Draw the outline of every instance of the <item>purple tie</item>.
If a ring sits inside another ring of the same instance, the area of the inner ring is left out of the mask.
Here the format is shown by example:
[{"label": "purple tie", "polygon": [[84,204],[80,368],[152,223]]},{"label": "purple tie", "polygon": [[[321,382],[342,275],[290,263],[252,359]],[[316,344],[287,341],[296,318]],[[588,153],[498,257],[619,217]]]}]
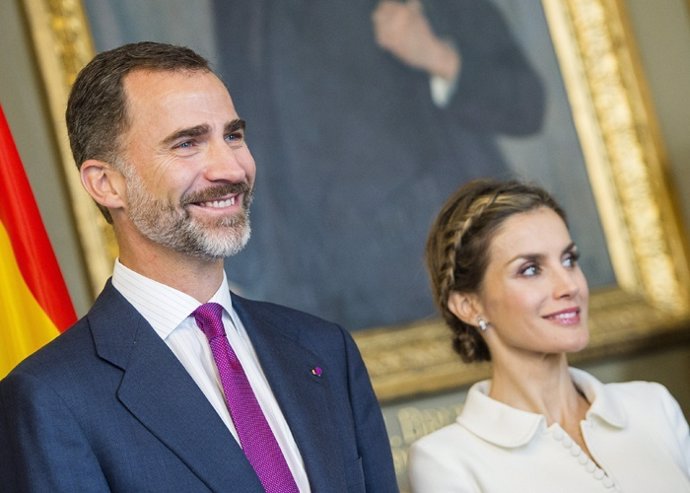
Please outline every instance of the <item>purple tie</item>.
[{"label": "purple tie", "polygon": [[237,431],[243,451],[258,476],[263,487],[267,493],[299,493],[299,490],[278,444],[256,398],[239,360],[228,342],[222,320],[222,305],[215,303],[208,303],[200,306],[193,313],[196,323],[207,337],[220,377],[227,406]]}]

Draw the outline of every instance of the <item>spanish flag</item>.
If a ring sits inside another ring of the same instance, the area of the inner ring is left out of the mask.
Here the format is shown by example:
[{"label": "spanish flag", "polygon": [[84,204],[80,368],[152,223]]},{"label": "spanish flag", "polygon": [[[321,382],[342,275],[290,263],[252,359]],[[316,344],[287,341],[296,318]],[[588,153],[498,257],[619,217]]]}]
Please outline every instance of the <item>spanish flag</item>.
[{"label": "spanish flag", "polygon": [[76,321],[76,315],[49,240],[4,114],[0,105],[0,380],[21,360],[65,330]]}]

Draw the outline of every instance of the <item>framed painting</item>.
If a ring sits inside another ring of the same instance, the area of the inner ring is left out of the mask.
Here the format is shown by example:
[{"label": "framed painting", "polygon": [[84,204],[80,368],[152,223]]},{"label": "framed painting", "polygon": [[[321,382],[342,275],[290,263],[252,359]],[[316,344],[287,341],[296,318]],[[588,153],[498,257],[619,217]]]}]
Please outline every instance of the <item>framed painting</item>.
[{"label": "framed painting", "polygon": [[[285,39],[261,37],[279,22],[264,16],[267,2],[248,2],[243,16],[222,11],[223,2],[196,1],[195,17],[180,30],[166,9],[127,18],[126,7],[155,9],[158,2],[112,2],[101,0],[23,0],[59,141],[76,220],[94,293],[104,284],[117,251],[109,228],[81,188],[69,150],[63,118],[68,90],[80,67],[98,50],[145,37],[190,45],[214,61],[230,86],[241,114],[261,109],[250,122],[250,144],[259,164],[273,162],[259,186],[257,203],[267,203],[254,213],[255,235],[245,256],[229,263],[230,279],[249,295],[268,298],[330,317],[353,329],[381,402],[460,387],[487,375],[487,366],[462,364],[451,350],[450,333],[433,313],[420,257],[432,214],[450,192],[472,174],[456,175],[452,165],[423,175],[418,166],[436,160],[438,151],[390,144],[387,168],[369,138],[378,116],[385,115],[389,133],[384,143],[405,134],[404,145],[441,139],[445,151],[463,142],[459,154],[483,159],[475,149],[491,149],[488,159],[473,174],[523,177],[551,189],[568,211],[573,235],[583,253],[583,267],[591,285],[591,344],[579,359],[623,353],[685,337],[690,316],[687,252],[654,116],[646,91],[622,0],[555,0],[456,2],[473,5],[469,23],[494,27],[466,37],[484,43],[475,50],[481,55],[496,44],[516,43],[515,53],[537,76],[539,88],[524,91],[542,97],[521,106],[541,112],[534,120],[519,114],[514,131],[503,127],[489,138],[481,132],[490,125],[507,126],[509,117],[498,116],[493,123],[474,119],[471,127],[448,118],[438,109],[454,103],[432,101],[438,108],[424,109],[408,87],[406,104],[393,103],[372,115],[349,118],[348,107],[370,108],[391,96],[391,84],[421,78],[394,67],[391,76],[377,77],[354,89],[341,81],[358,73],[360,58],[350,61],[342,47],[356,42],[337,38],[349,35],[348,22],[363,21],[372,30],[372,12],[357,17],[351,10],[315,9],[284,13]],[[444,16],[441,7],[455,2],[422,1],[425,13],[439,31],[451,33],[462,11]],[[471,49],[458,42],[467,74],[474,66]],[[294,37],[306,29],[312,40],[300,49],[280,50],[301,41]],[[333,155],[347,155],[350,165],[326,166]],[[326,17],[342,27],[313,28]],[[389,63],[372,50],[371,67]],[[319,37],[340,39],[332,46],[313,41]],[[318,120],[316,111],[325,107],[331,120]],[[300,66],[300,79],[289,78],[291,66]],[[320,90],[332,99],[312,104]],[[327,53],[315,66],[299,64]],[[332,122],[351,122],[331,134]],[[312,160],[302,159],[304,149],[314,149]],[[413,156],[409,167],[390,168]],[[427,123],[421,119],[426,112],[437,118]],[[379,85],[387,89],[369,100]],[[372,32],[355,38],[375,40]],[[366,58],[363,48],[355,46],[353,51]],[[472,111],[464,107],[462,117],[472,117]],[[401,129],[412,120],[409,135]],[[455,91],[464,89],[462,76]],[[352,92],[354,104],[343,98]],[[511,92],[504,104],[515,102]],[[363,164],[374,155],[376,164]],[[474,111],[485,118],[489,110]],[[255,40],[246,46],[241,39]]]}]

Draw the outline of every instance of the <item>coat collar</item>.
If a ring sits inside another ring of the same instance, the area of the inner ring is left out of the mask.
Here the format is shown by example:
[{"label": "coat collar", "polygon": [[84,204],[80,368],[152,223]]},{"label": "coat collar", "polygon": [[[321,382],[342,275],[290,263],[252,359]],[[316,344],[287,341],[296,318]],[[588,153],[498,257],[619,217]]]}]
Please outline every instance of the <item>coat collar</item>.
[{"label": "coat collar", "polygon": [[[544,415],[519,410],[495,400],[488,396],[490,388],[490,379],[474,384],[470,389],[462,413],[457,419],[458,423],[484,440],[501,447],[514,448],[522,446],[530,442],[538,431],[546,430],[547,425]],[[581,370],[570,368],[570,373],[574,382],[584,393],[591,405],[586,418],[596,417],[616,428],[626,428],[628,420],[625,413],[607,391],[604,385],[591,375]]]},{"label": "coat collar", "polygon": [[135,309],[108,283],[87,316],[98,355],[124,371],[117,392],[117,398],[144,426],[184,462],[212,491],[223,491],[231,484],[241,491],[263,491],[256,475],[229,431],[208,401],[173,353]]},{"label": "coat collar", "polygon": [[592,403],[587,413],[587,418],[596,417],[616,428],[623,429],[628,426],[628,417],[624,410],[607,389],[605,385],[585,371],[574,368],[570,368],[570,372],[574,382],[583,392],[588,401]]},{"label": "coat collar", "polygon": [[[224,491],[230,483],[239,491],[264,491],[240,448],[218,415],[175,356],[140,314],[108,283],[87,316],[98,355],[124,371],[117,393],[119,401],[146,427],[184,461],[211,490]],[[312,491],[328,491],[333,485],[346,484],[346,475],[340,449],[331,444],[336,432],[329,410],[332,399],[328,386],[329,364],[304,346],[300,326],[274,309],[274,305],[252,302],[232,294],[232,302],[255,348],[265,375],[288,423],[303,458]],[[323,371],[319,377],[311,372],[317,367]]]}]

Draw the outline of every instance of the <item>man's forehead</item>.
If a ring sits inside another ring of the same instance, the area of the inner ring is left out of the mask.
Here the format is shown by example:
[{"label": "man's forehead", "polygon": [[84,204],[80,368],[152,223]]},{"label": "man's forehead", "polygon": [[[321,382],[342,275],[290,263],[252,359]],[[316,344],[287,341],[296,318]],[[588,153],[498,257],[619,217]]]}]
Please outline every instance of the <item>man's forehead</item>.
[{"label": "man's forehead", "polygon": [[145,67],[132,68],[124,77],[124,80],[135,78],[165,78],[173,76],[187,77],[208,76],[217,77],[212,71],[205,69],[179,68],[167,68]]},{"label": "man's forehead", "polygon": [[[209,71],[195,70],[167,70],[135,69],[123,77],[123,86],[125,95],[135,97],[139,95],[148,99],[160,95],[161,91],[155,89],[158,88],[164,88],[169,92],[188,92],[199,84],[216,86],[216,89],[226,94],[229,94],[226,87],[223,83],[216,75]],[[142,95],[140,90],[144,91]]]},{"label": "man's forehead", "polygon": [[171,141],[195,128],[198,136],[227,131],[228,126],[239,119],[226,87],[212,72],[204,71],[185,72],[169,71],[150,71],[138,70],[129,74],[124,84],[126,99],[127,126],[124,133],[125,138],[142,138],[146,141],[164,147],[169,146]]},{"label": "man's forehead", "polygon": [[156,111],[179,110],[175,105],[187,105],[186,110],[191,111],[198,109],[213,109],[216,113],[223,112],[227,113],[226,117],[231,120],[237,117],[233,103],[227,88],[219,78],[211,72],[205,71],[183,71],[137,70],[129,73],[123,81],[124,94],[128,110],[143,109]]}]

